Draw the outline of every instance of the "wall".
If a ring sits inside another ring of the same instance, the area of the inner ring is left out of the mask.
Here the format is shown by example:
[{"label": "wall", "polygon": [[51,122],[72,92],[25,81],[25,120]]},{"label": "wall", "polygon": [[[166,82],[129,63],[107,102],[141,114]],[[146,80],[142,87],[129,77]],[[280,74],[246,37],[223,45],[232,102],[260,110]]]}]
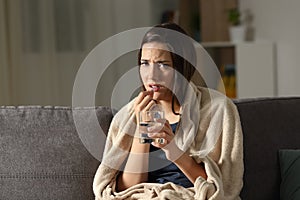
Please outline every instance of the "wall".
[{"label": "wall", "polygon": [[299,77],[300,73],[299,61],[300,55],[300,28],[299,24],[300,14],[299,10],[300,6],[300,1],[298,0],[247,0],[240,0],[240,6],[241,10],[249,9],[252,13],[254,18],[253,21],[253,25],[255,29],[255,38],[258,40],[269,40],[274,41],[276,45],[277,63],[277,86],[278,96],[287,96],[300,95],[300,81]]}]

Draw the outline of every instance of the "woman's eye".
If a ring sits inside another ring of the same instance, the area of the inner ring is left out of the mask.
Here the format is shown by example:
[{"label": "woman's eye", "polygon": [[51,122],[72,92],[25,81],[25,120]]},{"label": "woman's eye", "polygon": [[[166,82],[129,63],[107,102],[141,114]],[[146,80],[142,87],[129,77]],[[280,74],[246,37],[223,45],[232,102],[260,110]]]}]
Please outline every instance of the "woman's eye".
[{"label": "woman's eye", "polygon": [[164,63],[158,63],[158,66],[161,68],[168,68],[170,66],[168,64]]},{"label": "woman's eye", "polygon": [[142,61],[141,64],[141,66],[148,66],[150,64],[148,62],[144,61]]}]

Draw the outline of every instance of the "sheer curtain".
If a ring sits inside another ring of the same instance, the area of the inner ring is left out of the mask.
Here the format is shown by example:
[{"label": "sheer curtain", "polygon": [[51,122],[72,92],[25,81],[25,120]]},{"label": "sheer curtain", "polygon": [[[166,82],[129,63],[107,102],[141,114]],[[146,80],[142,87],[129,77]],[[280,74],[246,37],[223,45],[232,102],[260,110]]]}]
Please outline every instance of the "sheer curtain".
[{"label": "sheer curtain", "polygon": [[0,34],[0,54],[1,58],[0,69],[1,86],[0,103],[16,105],[24,104],[55,105],[71,105],[71,100],[72,88],[75,75],[82,61],[90,49],[98,43],[101,39],[100,29],[98,24],[93,23],[94,19],[100,18],[95,6],[96,1],[88,0],[0,0],[1,25]]},{"label": "sheer curtain", "polygon": [[6,30],[7,23],[6,12],[6,5],[4,0],[0,0],[0,51],[0,105],[7,104],[10,102],[11,98],[10,89],[11,85],[10,78],[10,74],[8,66],[8,55],[7,46],[8,48],[7,40],[8,38]]},{"label": "sheer curtain", "polygon": [[[80,65],[89,52],[100,42],[118,32],[137,27],[154,25],[154,23],[151,17],[151,0],[140,1],[130,0],[127,1],[111,0],[5,0],[0,0],[0,105],[26,105],[30,104],[45,105],[71,105],[72,99],[72,90],[75,77]],[[107,81],[103,84],[113,85],[120,72],[117,65],[107,76]]]}]

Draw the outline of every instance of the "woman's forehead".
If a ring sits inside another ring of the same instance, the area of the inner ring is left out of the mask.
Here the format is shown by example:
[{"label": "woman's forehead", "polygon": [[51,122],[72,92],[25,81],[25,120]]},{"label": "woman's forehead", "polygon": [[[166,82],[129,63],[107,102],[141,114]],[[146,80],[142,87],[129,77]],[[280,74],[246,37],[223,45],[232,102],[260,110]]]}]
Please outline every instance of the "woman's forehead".
[{"label": "woman's forehead", "polygon": [[147,43],[143,45],[142,50],[142,54],[141,59],[151,59],[149,58],[155,59],[159,59],[157,58],[163,59],[161,58],[169,60],[171,59],[171,55],[168,48],[166,47],[168,46],[162,43],[158,43],[156,42],[154,43]]},{"label": "woman's forehead", "polygon": [[170,51],[170,49],[168,45],[164,43],[154,42],[149,42],[151,43],[147,43],[143,44],[142,49],[155,49],[167,51]]}]

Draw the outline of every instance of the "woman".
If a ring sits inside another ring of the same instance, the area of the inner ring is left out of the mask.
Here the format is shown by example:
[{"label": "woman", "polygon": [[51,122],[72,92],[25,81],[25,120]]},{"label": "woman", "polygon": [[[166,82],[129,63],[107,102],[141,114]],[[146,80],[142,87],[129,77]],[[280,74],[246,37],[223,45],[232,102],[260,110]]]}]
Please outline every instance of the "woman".
[{"label": "woman", "polygon": [[[239,193],[242,187],[243,165],[242,137],[239,117],[235,107],[231,101],[218,93],[203,87],[197,87],[190,81],[195,69],[196,58],[194,46],[184,31],[178,25],[171,23],[155,26],[144,35],[138,58],[141,80],[143,84],[143,91],[116,114],[113,120],[109,131],[104,154],[102,162],[96,174],[94,182],[94,192],[97,199],[214,199],[239,199]],[[151,144],[144,144],[140,143],[138,131],[139,113],[150,109],[157,103],[165,112],[165,119],[157,119],[161,126],[148,129],[148,136],[154,140]]]}]

